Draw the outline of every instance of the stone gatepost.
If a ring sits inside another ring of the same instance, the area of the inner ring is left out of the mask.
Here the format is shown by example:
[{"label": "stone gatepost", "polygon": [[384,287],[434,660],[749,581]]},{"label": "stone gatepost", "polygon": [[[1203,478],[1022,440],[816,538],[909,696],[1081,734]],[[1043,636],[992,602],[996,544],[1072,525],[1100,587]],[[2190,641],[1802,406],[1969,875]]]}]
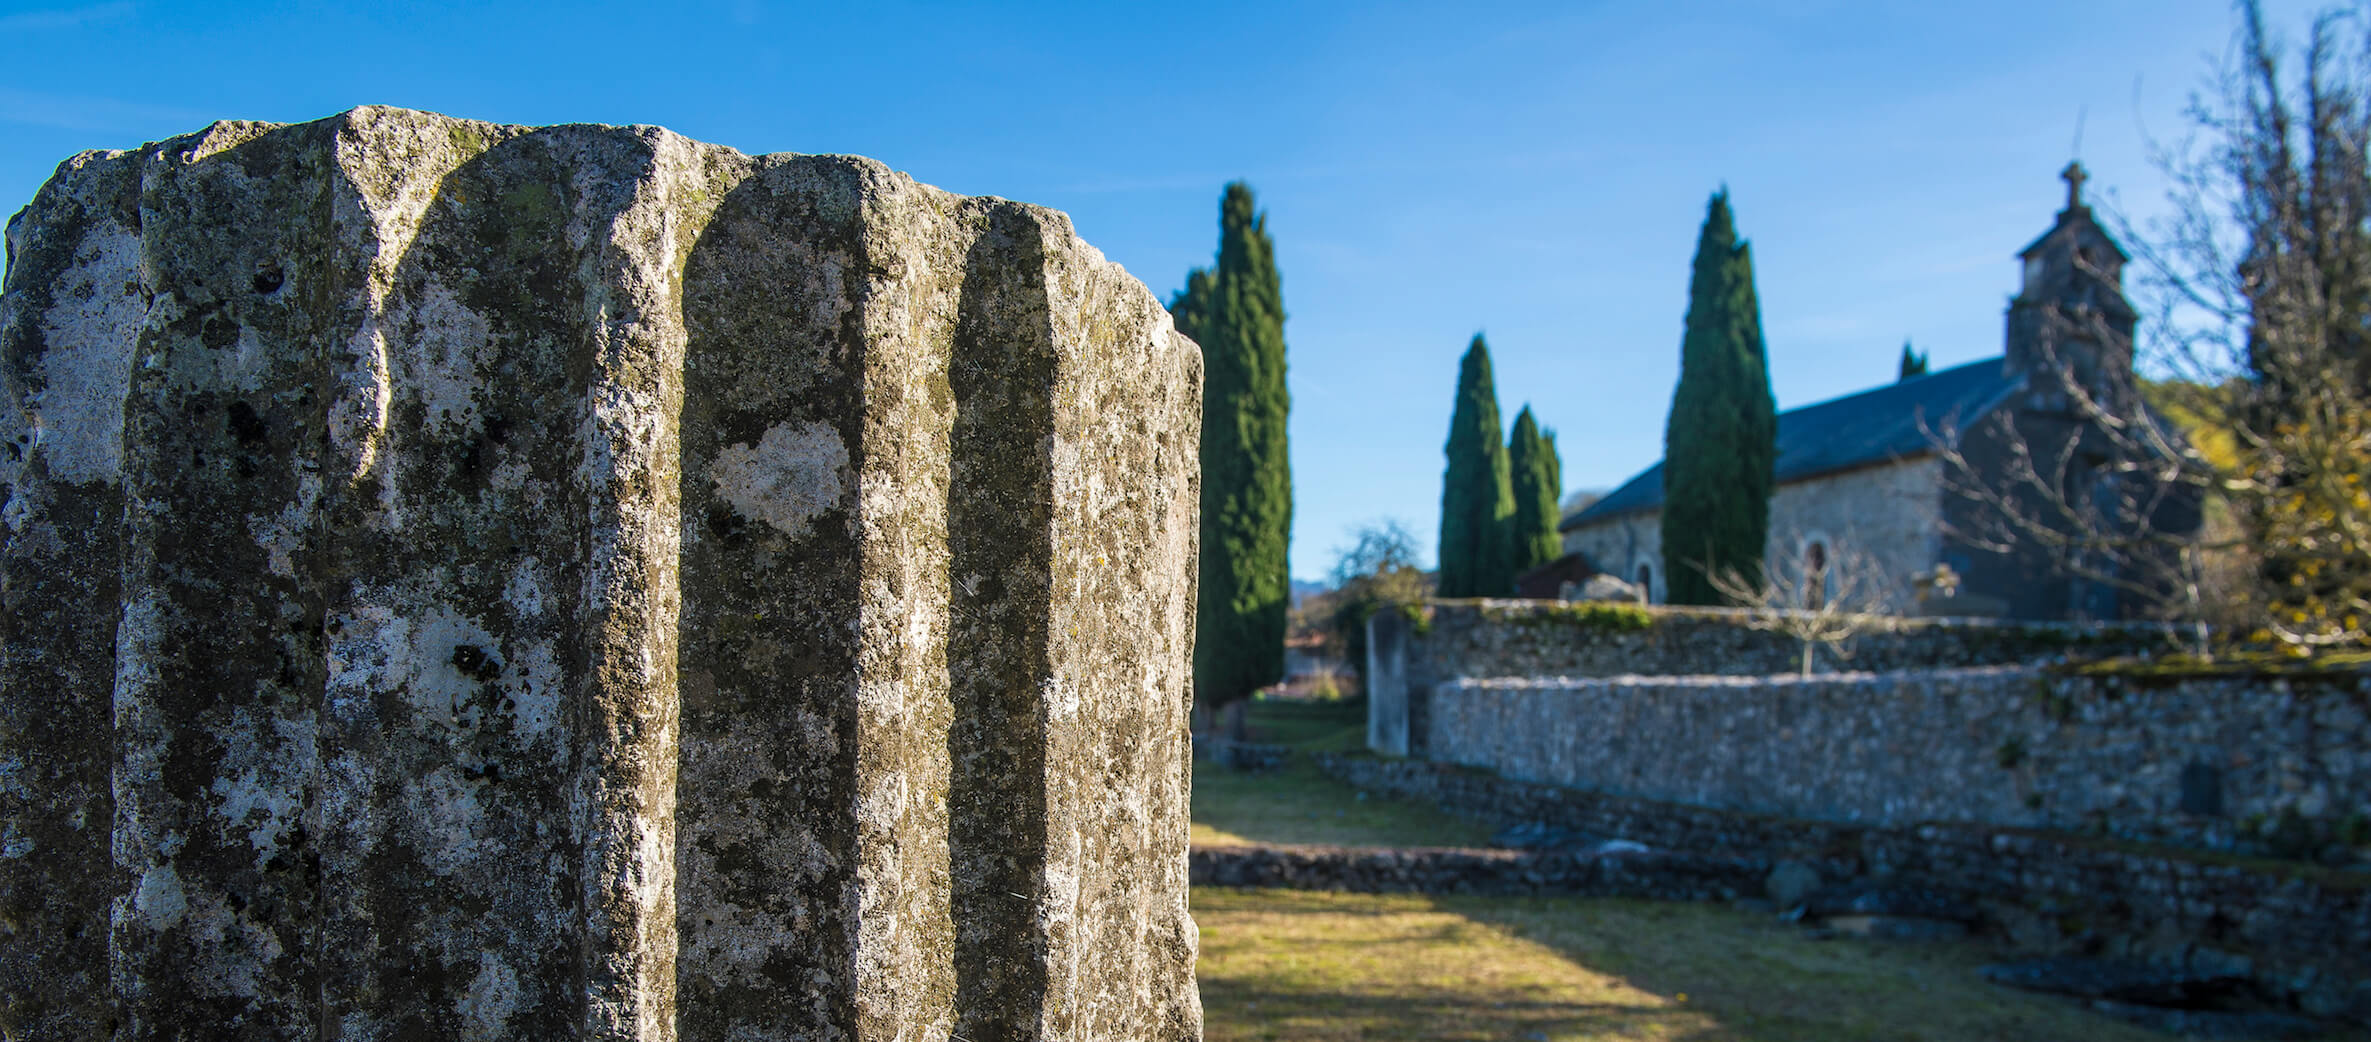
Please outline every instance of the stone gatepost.
[{"label": "stone gatepost", "polygon": [[0,346],[5,615],[0,615],[0,1027],[14,1039],[1196,1039],[1200,1023],[1186,895],[1188,711],[1201,360],[1151,294],[1044,208],[942,193],[861,157],[747,156],[648,127],[516,128],[368,107],[308,125],[224,123],[155,146],[74,157],[10,224]]}]

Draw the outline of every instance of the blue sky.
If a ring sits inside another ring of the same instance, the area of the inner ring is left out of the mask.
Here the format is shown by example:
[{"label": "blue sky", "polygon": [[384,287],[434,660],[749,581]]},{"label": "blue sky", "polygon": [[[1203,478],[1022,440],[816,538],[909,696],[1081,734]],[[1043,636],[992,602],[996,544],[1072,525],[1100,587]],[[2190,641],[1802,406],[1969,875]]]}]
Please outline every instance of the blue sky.
[{"label": "blue sky", "polygon": [[[2147,145],[2182,137],[2181,106],[2228,44],[2234,15],[2223,0],[2009,0],[1981,5],[1822,2],[1499,4],[1158,4],[405,3],[327,4],[0,1],[0,211],[20,207],[59,160],[86,148],[129,147],[226,118],[302,121],[371,102],[513,123],[653,123],[742,150],[865,153],[946,190],[1027,200],[1069,211],[1082,235],[1165,297],[1214,252],[1220,186],[1245,178],[1268,211],[1286,291],[1296,507],[1293,574],[1319,578],[1358,524],[1394,517],[1431,542],[1457,359],[1474,331],[1488,335],[1505,416],[1527,402],[1559,436],[1567,488],[1610,487],[1657,459],[1677,361],[1690,255],[1708,194],[1725,183],[1755,255],[1775,392],[1783,409],[1888,381],[1906,336],[1943,366],[1998,353],[2015,251],[2049,225],[2080,119],[2091,193],[2143,222],[2164,208]],[[2271,21],[2297,36],[2309,3],[2268,2]]]}]

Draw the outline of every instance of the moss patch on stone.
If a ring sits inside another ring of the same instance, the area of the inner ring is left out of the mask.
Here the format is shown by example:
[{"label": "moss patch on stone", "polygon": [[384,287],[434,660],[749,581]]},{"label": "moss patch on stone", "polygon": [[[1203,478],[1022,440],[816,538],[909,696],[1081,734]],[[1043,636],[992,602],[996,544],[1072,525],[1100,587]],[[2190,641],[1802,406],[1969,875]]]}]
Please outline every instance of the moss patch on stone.
[{"label": "moss patch on stone", "polygon": [[1984,829],[1988,832],[2020,836],[2092,851],[2143,857],[2210,868],[2234,869],[2309,884],[2333,893],[2350,894],[2371,890],[2371,873],[2306,862],[2232,852],[2172,847],[2107,835],[1995,826]]},{"label": "moss patch on stone", "polygon": [[1519,608],[1485,604],[1481,609],[1482,617],[1490,622],[1525,627],[1562,626],[1585,630],[1620,631],[1644,630],[1655,623],[1656,615],[1643,606],[1620,602],[1550,602]]},{"label": "moss patch on stone", "polygon": [[2353,681],[2371,679],[2371,651],[2330,652],[2302,657],[2283,651],[2244,650],[2203,658],[2186,654],[2145,657],[2119,657],[2061,663],[2044,667],[2054,675],[2120,679],[2144,686],[2165,686],[2191,679],[2245,677],[2317,681]]}]

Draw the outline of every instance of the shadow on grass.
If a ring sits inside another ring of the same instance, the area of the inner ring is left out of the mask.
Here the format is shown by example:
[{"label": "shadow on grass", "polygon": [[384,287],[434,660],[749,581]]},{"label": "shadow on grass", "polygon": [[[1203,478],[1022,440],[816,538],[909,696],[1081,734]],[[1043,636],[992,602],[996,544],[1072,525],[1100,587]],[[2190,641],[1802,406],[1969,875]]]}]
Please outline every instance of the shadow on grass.
[{"label": "shadow on grass", "polygon": [[1353,787],[1324,776],[1312,759],[1317,753],[1363,749],[1365,722],[1363,702],[1310,703],[1263,699],[1249,706],[1252,741],[1291,746],[1294,754],[1283,769],[1260,772],[1234,770],[1206,762],[1196,762],[1192,800],[1193,842],[1198,845],[1237,843],[1293,845],[1308,844],[1379,847],[1414,846],[1478,846],[1486,844],[1491,828],[1417,804],[1363,796]]},{"label": "shadow on grass", "polygon": [[[2072,1001],[1996,988],[1975,973],[1996,954],[1977,942],[1927,944],[1843,939],[1816,942],[1773,918],[1715,905],[1620,900],[1446,897],[1204,889],[1193,891],[1194,913],[1203,930],[1202,992],[1211,1042],[1252,1039],[1497,1039],[1596,1042],[1647,1040],[1794,1042],[1918,1039],[1939,1042],[2079,1039],[2083,1042],[2161,1042],[2164,1037],[2094,1014]],[[1369,797],[1316,771],[1310,753],[1363,747],[1363,709],[1357,705],[1257,702],[1251,708],[1252,740],[1293,746],[1293,764],[1279,772],[1249,773],[1196,764],[1193,841],[1360,846],[1480,846],[1491,830],[1425,806]],[[2371,1042],[2371,1036],[2351,1032],[2329,1039]]]},{"label": "shadow on grass", "polygon": [[1615,1005],[1516,999],[1477,1005],[1473,996],[1461,992],[1437,991],[1408,994],[1330,994],[1317,999],[1295,991],[1248,987],[1237,989],[1205,985],[1203,998],[1210,1023],[1205,1036],[1211,1042],[1245,1040],[1424,1039],[1450,1040],[1565,1039],[1685,1039],[1718,1037],[1701,1031],[1701,1018],[1685,1010],[1657,1010]]},{"label": "shadow on grass", "polygon": [[1905,942],[1842,938],[1820,941],[1770,917],[1717,905],[1578,898],[1539,899],[1438,898],[1434,907],[1541,947],[1586,972],[1614,977],[1648,994],[1687,998],[1688,1005],[1719,1024],[1700,1038],[1807,1041],[1912,1039],[1981,1042],[2015,1039],[2081,1039],[2085,1042],[2160,1042],[2165,1037],[2098,1015],[2071,1000],[1998,988],[1979,977],[1978,967],[2001,957],[1983,942]]},{"label": "shadow on grass", "polygon": [[1978,943],[1912,944],[1849,940],[1813,941],[1775,920],[1719,906],[1599,899],[1443,898],[1201,888],[1194,892],[1194,912],[1203,929],[1202,995],[1212,1042],[1246,1039],[1539,1039],[1551,1042],[1617,1042],[1658,1039],[1806,1042],[1919,1039],[1935,1042],[1999,1042],[2011,1039],[2081,1039],[2085,1042],[2148,1042],[2162,1037],[2095,1015],[2074,1002],[1995,988],[1974,972],[1993,956]]},{"label": "shadow on grass", "polygon": [[1550,1039],[1665,1039],[1698,1037],[1717,1025],[1700,1011],[1586,969],[1498,926],[1475,921],[1424,897],[1205,889],[1195,891],[1195,913],[1203,928],[1202,993],[1211,1042],[1253,1039]]}]

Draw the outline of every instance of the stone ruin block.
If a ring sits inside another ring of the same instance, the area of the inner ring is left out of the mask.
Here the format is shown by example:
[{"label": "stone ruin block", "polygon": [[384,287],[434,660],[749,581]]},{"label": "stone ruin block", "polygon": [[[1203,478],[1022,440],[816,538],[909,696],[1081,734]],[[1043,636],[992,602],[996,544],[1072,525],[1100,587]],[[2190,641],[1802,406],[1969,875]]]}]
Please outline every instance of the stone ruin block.
[{"label": "stone ruin block", "polygon": [[230,123],[136,150],[74,157],[11,223],[0,329],[5,655],[0,671],[0,1030],[20,1039],[1192,1039],[1200,1035],[1187,890],[1188,693],[1201,358],[1151,294],[1044,208],[943,193],[860,157],[743,154],[647,127],[510,127],[367,107],[308,125]]}]

